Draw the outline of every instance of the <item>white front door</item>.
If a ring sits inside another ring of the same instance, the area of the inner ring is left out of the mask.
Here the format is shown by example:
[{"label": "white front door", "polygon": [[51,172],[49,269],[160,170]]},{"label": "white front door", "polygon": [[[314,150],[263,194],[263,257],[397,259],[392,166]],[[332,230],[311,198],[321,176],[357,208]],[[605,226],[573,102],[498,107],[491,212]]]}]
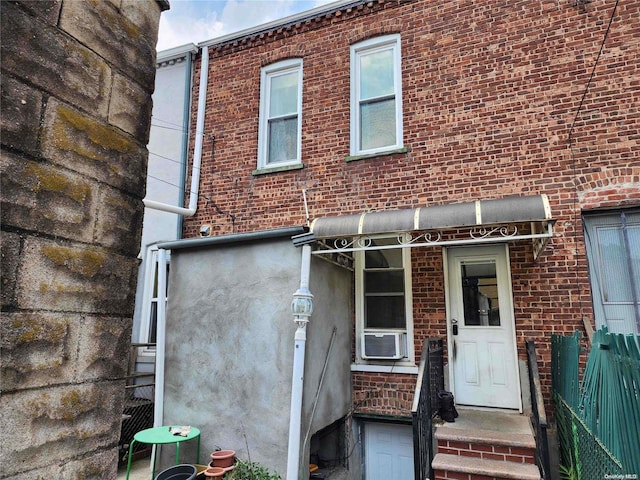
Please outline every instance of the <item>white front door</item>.
[{"label": "white front door", "polygon": [[513,308],[507,244],[447,249],[447,301],[450,372],[454,379],[450,382],[457,404],[512,409],[521,409],[520,385],[518,371]]},{"label": "white front door", "polygon": [[403,480],[414,480],[413,447],[413,426],[381,423],[365,423],[365,480],[388,480],[392,479]]}]

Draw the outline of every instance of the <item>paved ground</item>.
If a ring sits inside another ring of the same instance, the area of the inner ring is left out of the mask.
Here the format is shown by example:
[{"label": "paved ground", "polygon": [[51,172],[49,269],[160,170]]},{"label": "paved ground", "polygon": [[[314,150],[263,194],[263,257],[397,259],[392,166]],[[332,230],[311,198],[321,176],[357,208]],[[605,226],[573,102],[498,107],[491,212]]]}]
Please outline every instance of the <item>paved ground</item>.
[{"label": "paved ground", "polygon": [[[130,473],[129,480],[151,480],[150,462],[149,458],[142,459],[132,462],[131,472]],[[118,473],[117,480],[126,480],[126,465],[119,469]]]}]

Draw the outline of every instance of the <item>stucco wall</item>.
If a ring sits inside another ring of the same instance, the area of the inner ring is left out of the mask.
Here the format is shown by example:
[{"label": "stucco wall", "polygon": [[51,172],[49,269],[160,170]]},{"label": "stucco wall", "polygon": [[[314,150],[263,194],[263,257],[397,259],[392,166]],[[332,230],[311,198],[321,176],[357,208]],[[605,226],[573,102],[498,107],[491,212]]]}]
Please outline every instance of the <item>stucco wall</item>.
[{"label": "stucco wall", "polygon": [[151,0],[82,1],[55,0],[47,1],[1,2],[2,42],[2,160],[2,322],[0,433],[0,477],[21,480],[37,478],[110,480],[116,477],[118,448],[135,285],[136,256],[140,238],[150,112],[155,69],[155,49],[160,12],[168,4]]},{"label": "stucco wall", "polygon": [[[164,424],[190,424],[202,429],[202,463],[216,447],[235,449],[238,457],[262,463],[282,474],[286,472],[292,368],[295,325],[290,309],[292,294],[298,289],[300,278],[301,252],[286,238],[257,243],[173,250],[167,316],[166,378]],[[316,307],[308,331],[305,381],[303,438],[334,325],[338,330],[314,419],[312,432],[343,416],[348,410],[351,395],[349,382],[351,301],[350,273],[313,259],[311,286]],[[193,446],[187,455],[193,455]]]}]

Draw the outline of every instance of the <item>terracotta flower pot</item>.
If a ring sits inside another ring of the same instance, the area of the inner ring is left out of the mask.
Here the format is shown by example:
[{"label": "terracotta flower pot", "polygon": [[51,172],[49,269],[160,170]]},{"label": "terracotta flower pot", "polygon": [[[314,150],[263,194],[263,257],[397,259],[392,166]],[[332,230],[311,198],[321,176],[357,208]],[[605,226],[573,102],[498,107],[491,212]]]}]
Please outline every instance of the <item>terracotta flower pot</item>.
[{"label": "terracotta flower pot", "polygon": [[221,478],[226,472],[225,468],[219,467],[208,467],[204,472],[205,477],[210,478]]},{"label": "terracotta flower pot", "polygon": [[216,451],[211,453],[212,462],[212,466],[226,468],[232,466],[234,462],[235,451],[231,450],[222,450]]}]

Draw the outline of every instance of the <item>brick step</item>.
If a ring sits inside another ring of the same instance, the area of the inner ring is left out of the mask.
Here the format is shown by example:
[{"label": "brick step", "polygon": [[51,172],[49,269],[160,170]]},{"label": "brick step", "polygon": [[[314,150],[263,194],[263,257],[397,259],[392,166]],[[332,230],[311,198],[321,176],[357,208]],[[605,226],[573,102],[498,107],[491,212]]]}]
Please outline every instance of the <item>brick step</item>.
[{"label": "brick step", "polygon": [[532,435],[483,430],[463,429],[449,429],[440,427],[436,430],[437,448],[438,453],[448,454],[519,463],[535,464],[535,441]]},{"label": "brick step", "polygon": [[432,465],[434,472],[434,480],[446,480],[451,479],[464,480],[541,480],[540,474],[537,466],[529,463],[519,463],[450,454],[441,453],[437,453],[434,458]]}]

